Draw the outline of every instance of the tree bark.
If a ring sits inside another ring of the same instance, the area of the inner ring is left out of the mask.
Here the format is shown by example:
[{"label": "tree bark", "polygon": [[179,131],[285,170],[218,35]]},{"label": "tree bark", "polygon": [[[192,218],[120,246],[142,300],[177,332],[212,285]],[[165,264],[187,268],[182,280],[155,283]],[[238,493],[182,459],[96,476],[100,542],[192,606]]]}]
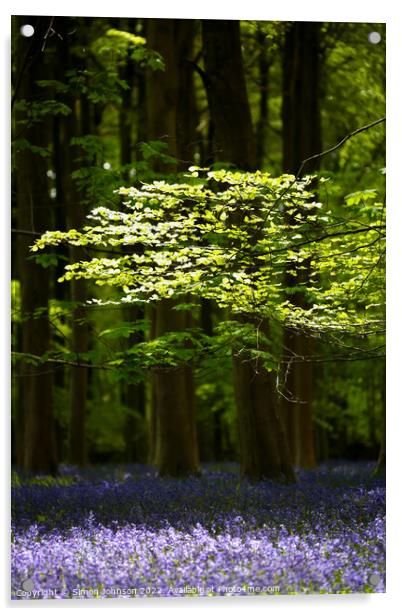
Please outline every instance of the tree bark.
[{"label": "tree bark", "polygon": [[[63,165],[62,169],[58,164],[60,175],[58,181],[59,199],[65,207],[66,220],[68,228],[81,228],[85,220],[86,212],[84,196],[71,175],[84,164],[76,159],[83,154],[80,148],[71,144],[71,138],[84,136],[91,132],[89,102],[82,93],[70,89],[64,99],[72,110],[69,115],[58,120],[59,137],[56,143],[55,154]],[[68,459],[70,463],[83,466],[87,463],[86,438],[88,383],[88,367],[75,367],[70,370],[69,383],[69,409]],[[77,362],[89,349],[89,327],[86,321],[87,315],[85,303],[88,298],[87,282],[83,279],[79,280],[73,279],[70,284],[70,298],[73,303],[71,318],[71,350],[77,354]],[[76,67],[78,61],[73,55],[70,31],[72,27],[71,18],[56,18],[55,24],[61,37],[58,41],[57,50],[61,60],[62,73],[55,72],[55,78],[64,81],[64,71]],[[78,262],[86,259],[85,250],[80,247],[69,247],[70,262]],[[81,60],[83,69],[85,62]]]},{"label": "tree bark", "polygon": [[[123,403],[128,410],[124,426],[125,457],[127,462],[147,462],[147,438],[145,404],[145,387],[144,382],[135,383],[129,382],[122,382],[121,397]],[[141,91],[144,79],[141,69],[136,71],[132,59],[128,57],[120,73],[120,78],[125,80],[129,86],[122,94],[122,101],[119,114],[120,150],[120,164],[124,167],[129,167],[133,160],[134,147],[132,126],[134,119],[133,109],[135,95]],[[144,319],[144,310],[136,306],[130,306],[123,309],[124,320],[134,323],[140,319]],[[127,349],[143,341],[144,337],[140,331],[130,336],[127,342]],[[134,30],[135,20],[120,19],[118,25],[121,30],[130,31]],[[137,135],[137,140],[142,141],[146,133],[145,122],[138,124]],[[145,106],[138,95],[137,110],[137,115],[143,119],[144,115],[143,111]],[[124,174],[126,180],[129,181],[129,172]]]},{"label": "tree bark", "polygon": [[258,169],[262,169],[267,155],[267,132],[269,117],[269,90],[269,83],[270,63],[267,58],[266,39],[264,31],[260,29],[257,32],[257,40],[259,44],[258,72],[259,78],[259,99],[258,106],[259,112],[256,127],[256,163]]},{"label": "tree bark", "polygon": [[243,170],[252,170],[256,168],[256,148],[244,73],[240,39],[240,25],[238,21],[218,20],[202,20],[203,49],[205,66],[205,79],[207,96],[213,128],[214,156],[215,161],[221,161],[231,163]]},{"label": "tree bark", "polygon": [[233,363],[234,369],[236,401],[239,426],[240,457],[241,473],[252,480],[259,480],[265,478],[293,480],[293,473],[288,459],[286,435],[277,402],[272,393],[275,387],[272,376],[259,364],[244,363],[235,358]]},{"label": "tree bark", "polygon": [[[319,36],[321,27],[319,22],[293,22],[286,33],[283,55],[283,97],[282,106],[283,164],[284,172],[291,173],[296,173],[303,159],[321,151],[320,90],[319,91],[320,63]],[[302,173],[312,173],[317,170],[317,160],[306,163]]]},{"label": "tree bark", "polygon": [[[82,466],[87,463],[86,436],[88,385],[88,367],[74,367],[70,373],[70,416],[69,439],[69,458],[71,463]],[[77,305],[73,308],[71,322],[71,348],[78,358],[89,351],[89,326],[86,320],[88,315],[84,304],[88,298],[87,282],[83,279],[77,280],[72,279],[71,284],[70,299]],[[69,171],[66,175],[67,184],[66,188],[67,218],[69,228],[81,228],[85,221],[86,209],[82,200],[83,196],[77,188],[71,175],[76,167],[74,159],[77,154],[76,149],[69,146],[70,162]],[[70,138],[75,135],[81,136],[89,133],[87,101],[80,98],[74,102]],[[84,249],[80,247],[70,247],[70,257],[72,262],[78,262],[86,258]]]},{"label": "tree bark", "polygon": [[384,362],[384,366],[382,374],[381,398],[382,408],[382,415],[381,438],[380,449],[376,467],[375,470],[375,474],[379,475],[385,473],[386,465],[386,367]]},{"label": "tree bark", "polygon": [[[256,150],[250,110],[248,101],[242,60],[239,21],[215,21],[205,20],[203,24],[203,43],[208,101],[214,129],[215,155],[217,159],[229,162],[244,170],[254,170],[256,163]],[[239,357],[234,352],[233,359],[240,450],[241,474],[253,480],[258,480],[267,477],[278,479],[294,480],[283,426],[276,399],[275,387],[270,374],[260,365],[254,367],[249,358]]]},{"label": "tree bark", "polygon": [[[174,172],[182,165],[187,166],[191,158],[192,122],[189,116],[193,99],[191,94],[192,86],[186,61],[188,55],[191,51],[193,36],[193,20],[151,19],[148,23],[147,37],[149,46],[163,55],[166,70],[149,73],[146,87],[148,104],[147,115],[149,140],[165,140],[168,145],[168,154],[180,159],[177,165],[163,166],[163,172]],[[160,475],[185,476],[198,472],[198,452],[195,417],[195,396],[193,379],[191,369],[180,365],[175,370],[155,369],[153,375],[155,434],[155,463]],[[175,303],[169,300],[162,300],[155,308],[154,332],[156,337],[172,331],[181,331],[188,325],[186,315],[173,309]],[[161,164],[155,164],[155,170],[161,171]]]},{"label": "tree bark", "polygon": [[[303,160],[321,151],[320,97],[319,86],[319,41],[320,23],[293,22],[286,33],[283,55],[282,142],[283,146],[283,169],[285,173],[296,174]],[[287,430],[293,463],[299,467],[315,467],[314,428],[312,409],[314,378],[314,365],[310,362],[290,363],[286,387],[290,393],[289,400],[283,400],[287,418]],[[312,353],[313,341],[301,333],[285,330],[284,335],[284,347],[288,356],[307,357]],[[292,287],[308,280],[308,272],[295,269],[295,275],[285,274],[285,287]],[[289,299],[294,305],[307,307],[302,293],[289,294]],[[308,162],[302,173],[313,173],[318,167],[318,160]],[[295,219],[289,219],[287,223],[292,224]]]},{"label": "tree bark", "polygon": [[[20,393],[19,413],[16,418],[17,442],[17,464],[26,471],[55,474],[58,465],[53,410],[53,370],[51,365],[46,363],[36,367],[26,361],[21,361],[18,368]],[[51,337],[48,308],[50,283],[48,268],[43,268],[34,261],[30,249],[32,238],[19,234],[17,242],[17,263],[21,288],[21,311],[23,318],[21,326],[21,349],[23,353],[41,356],[49,350]],[[48,162],[46,158],[33,152],[28,148],[17,145],[15,155],[17,220],[18,228],[39,232],[48,229],[51,218],[51,207],[47,177]],[[43,90],[37,86],[36,81],[47,77],[43,47],[43,43],[49,24],[50,18],[32,18],[20,16],[14,19],[16,42],[16,67],[15,100],[37,101],[43,99]],[[48,149],[51,126],[49,119],[22,127],[18,122],[22,117],[17,110],[15,116],[17,139],[26,139],[30,144]],[[20,26],[31,22],[36,31],[30,40],[20,35]]]}]

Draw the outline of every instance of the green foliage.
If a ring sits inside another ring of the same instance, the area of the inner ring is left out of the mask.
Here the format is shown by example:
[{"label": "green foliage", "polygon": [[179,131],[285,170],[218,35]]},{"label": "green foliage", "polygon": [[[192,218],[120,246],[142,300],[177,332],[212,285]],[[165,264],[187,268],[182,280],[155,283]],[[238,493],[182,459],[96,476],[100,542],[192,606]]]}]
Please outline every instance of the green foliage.
[{"label": "green foliage", "polygon": [[49,88],[55,91],[55,92],[64,94],[64,93],[68,92],[69,88],[69,85],[58,80],[52,79],[48,79],[46,80],[37,80],[36,83],[39,87],[45,88]]},{"label": "green foliage", "polygon": [[[324,98],[321,105],[322,113],[323,150],[332,145],[354,129],[366,125],[374,119],[385,116],[385,52],[384,48],[386,36],[385,24],[374,24],[341,23],[337,24],[322,24],[322,64],[321,87]],[[322,164],[325,170],[336,174],[335,179],[345,193],[354,191],[356,187],[385,186],[378,173],[380,168],[384,166],[385,154],[385,125],[383,124],[358,135],[346,142],[342,148],[325,159]],[[368,34],[374,30],[381,34],[381,42],[377,45],[371,44],[368,39]]]},{"label": "green foliage", "polygon": [[165,66],[164,61],[161,55],[155,51],[150,49],[146,45],[146,39],[133,33],[115,29],[108,29],[106,33],[95,40],[92,45],[93,52],[105,63],[109,70],[118,63],[129,58],[142,67],[148,67],[154,70],[164,70]]},{"label": "green foliage", "polygon": [[149,320],[142,319],[135,322],[129,322],[119,321],[118,325],[114,327],[106,329],[102,331],[97,335],[100,337],[106,337],[109,339],[129,338],[131,336],[135,333],[140,332],[145,332],[149,331],[150,325]]},{"label": "green foliage", "polygon": [[12,318],[17,320],[20,318],[21,304],[20,284],[19,280],[11,280],[11,302]]},{"label": "green foliage", "polygon": [[[52,253],[44,253],[42,254],[38,254],[33,256],[35,262],[45,268],[51,267],[53,266],[57,266],[59,260],[68,261],[67,257],[63,255]],[[33,259],[30,256],[29,259]]]},{"label": "green foliage", "polygon": [[241,359],[255,361],[259,365],[263,365],[266,370],[270,371],[275,368],[280,360],[280,355],[276,353],[271,335],[268,337],[261,329],[262,319],[252,321],[243,323],[239,321],[225,320],[219,323],[215,329],[215,335],[212,340],[211,348],[212,352],[216,349],[219,354],[225,353],[230,356],[233,353]]},{"label": "green foliage", "polygon": [[13,142],[13,146],[14,152],[20,151],[27,150],[31,151],[32,153],[46,158],[50,157],[50,151],[46,148],[33,144],[26,139],[18,139]]},{"label": "green foliage", "polygon": [[88,134],[83,136],[77,137],[73,137],[69,143],[73,146],[78,146],[81,150],[81,156],[76,159],[78,163],[79,162],[85,163],[92,162],[96,162],[100,163],[104,156],[105,148],[104,144],[101,138],[97,135]]},{"label": "green foliage", "polygon": [[54,116],[59,115],[68,116],[71,112],[71,108],[67,105],[57,100],[53,100],[29,101],[25,99],[19,99],[15,104],[15,110],[18,114],[18,125],[30,127],[35,124],[41,122],[50,115]]},{"label": "green foliage", "polygon": [[[125,448],[124,435],[125,421],[127,414],[126,406],[122,405],[116,394],[116,390],[110,388],[106,389],[106,383],[102,386],[100,382],[97,383],[98,390],[95,399],[88,400],[88,410],[87,437],[93,454],[98,455],[107,454],[122,455]],[[113,407],[113,414],[109,411]]]},{"label": "green foliage", "polygon": [[[66,266],[63,280],[86,278],[98,284],[118,287],[122,291],[121,302],[147,303],[180,296],[184,293],[215,300],[219,306],[234,313],[270,319],[292,327],[319,331],[332,330],[362,333],[381,327],[384,317],[384,244],[385,240],[384,209],[374,189],[346,196],[343,216],[333,214],[329,207],[315,201],[309,177],[297,181],[290,174],[274,178],[268,174],[216,171],[202,172],[193,166],[178,184],[156,181],[138,188],[121,188],[119,192],[126,209],[120,212],[103,207],[96,208],[88,217],[90,224],[79,230],[46,233],[36,242],[33,251],[62,243],[108,250],[122,247],[130,253],[113,258],[99,257]],[[299,283],[297,291],[305,296],[307,307],[293,306],[286,295],[283,274],[306,270],[310,269],[306,281]]]},{"label": "green foliage", "polygon": [[168,164],[170,163],[175,164],[177,163],[177,159],[165,153],[164,150],[168,149],[168,143],[157,140],[146,142],[139,142],[138,147],[145,161],[155,160],[156,159]]},{"label": "green foliage", "polygon": [[[384,376],[385,364],[383,359],[370,360],[369,346],[360,340],[361,354],[366,353],[366,361],[358,362],[330,362],[319,365],[319,376],[316,380],[316,387],[314,401],[314,412],[316,424],[324,429],[329,441],[330,455],[335,452],[344,457],[348,457],[348,449],[359,443],[364,444],[367,457],[376,456],[381,438],[382,415],[385,411],[385,383]],[[381,350],[385,349],[384,340],[380,338]]]},{"label": "green foliage", "polygon": [[156,338],[137,343],[129,348],[114,354],[114,358],[107,365],[118,367],[116,378],[137,382],[143,379],[147,371],[153,368],[171,369],[186,364],[199,363],[209,350],[210,339],[197,328],[191,328],[181,331],[169,332]]}]

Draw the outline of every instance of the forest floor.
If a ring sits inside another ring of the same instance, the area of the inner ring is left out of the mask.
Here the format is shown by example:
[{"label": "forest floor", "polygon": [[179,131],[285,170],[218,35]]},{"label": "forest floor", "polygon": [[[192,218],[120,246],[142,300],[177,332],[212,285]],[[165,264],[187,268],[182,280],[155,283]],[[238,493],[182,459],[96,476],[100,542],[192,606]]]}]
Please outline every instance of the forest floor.
[{"label": "forest floor", "polygon": [[97,467],[84,471],[64,466],[58,478],[42,477],[24,478],[14,473],[12,484],[12,599],[73,598],[127,598],[151,596],[240,595],[260,594],[385,592],[385,480],[372,475],[373,463],[346,463],[320,466],[312,471],[299,471],[296,485],[281,485],[268,481],[252,484],[239,480],[235,464],[204,465],[201,477],[182,480],[158,478],[150,467],[135,465]]}]

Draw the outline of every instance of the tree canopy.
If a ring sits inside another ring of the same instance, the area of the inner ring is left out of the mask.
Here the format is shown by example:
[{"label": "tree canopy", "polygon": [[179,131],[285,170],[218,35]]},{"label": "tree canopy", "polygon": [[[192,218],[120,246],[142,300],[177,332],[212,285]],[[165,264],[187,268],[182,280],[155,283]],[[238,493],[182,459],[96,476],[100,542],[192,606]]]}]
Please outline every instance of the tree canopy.
[{"label": "tree canopy", "polygon": [[[287,174],[274,179],[267,172],[245,173],[222,170],[214,171],[193,167],[175,183],[160,181],[118,190],[124,209],[117,211],[100,206],[87,215],[88,224],[81,229],[71,229],[65,232],[48,232],[35,242],[32,251],[64,243],[114,253],[67,265],[60,281],[83,278],[119,289],[121,297],[108,300],[92,299],[96,304],[157,302],[164,298],[180,298],[189,293],[195,297],[215,300],[220,307],[229,309],[232,314],[248,315],[257,320],[267,318],[287,326],[317,333],[336,332],[364,337],[382,334],[384,330],[384,303],[385,217],[384,204],[375,188],[346,195],[342,205],[335,208],[317,201],[314,175],[299,180]],[[285,286],[284,273],[292,274],[309,269],[309,278],[290,288]],[[288,293],[302,293],[306,300],[305,306],[296,306],[289,301]],[[327,182],[322,176],[319,184]]]}]

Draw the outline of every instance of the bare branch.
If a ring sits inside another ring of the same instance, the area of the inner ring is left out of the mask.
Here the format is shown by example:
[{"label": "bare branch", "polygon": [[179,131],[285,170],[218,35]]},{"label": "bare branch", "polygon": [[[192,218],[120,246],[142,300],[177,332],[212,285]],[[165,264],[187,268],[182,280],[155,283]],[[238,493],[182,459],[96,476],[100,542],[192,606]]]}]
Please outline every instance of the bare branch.
[{"label": "bare branch", "polygon": [[383,117],[371,123],[353,131],[344,137],[339,143],[332,147],[322,152],[309,157],[303,160],[299,169],[296,175],[297,178],[300,178],[301,173],[304,167],[309,161],[324,157],[328,154],[333,152],[340,148],[344,143],[354,136],[363,132],[377,125],[386,121],[386,117]]}]

